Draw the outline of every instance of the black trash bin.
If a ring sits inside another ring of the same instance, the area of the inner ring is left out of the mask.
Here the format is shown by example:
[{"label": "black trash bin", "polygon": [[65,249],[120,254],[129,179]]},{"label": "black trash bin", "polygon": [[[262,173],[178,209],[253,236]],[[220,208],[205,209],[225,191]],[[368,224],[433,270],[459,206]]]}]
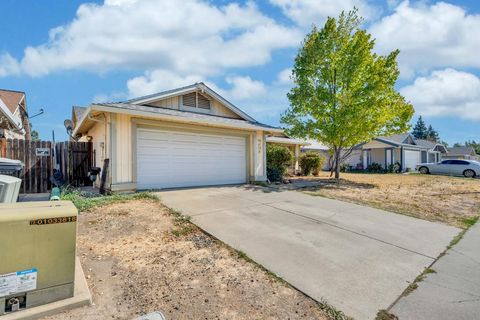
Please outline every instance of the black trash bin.
[{"label": "black trash bin", "polygon": [[21,172],[23,169],[23,164],[21,161],[17,160],[10,159],[4,158],[0,158],[0,175],[8,175],[20,178]]}]

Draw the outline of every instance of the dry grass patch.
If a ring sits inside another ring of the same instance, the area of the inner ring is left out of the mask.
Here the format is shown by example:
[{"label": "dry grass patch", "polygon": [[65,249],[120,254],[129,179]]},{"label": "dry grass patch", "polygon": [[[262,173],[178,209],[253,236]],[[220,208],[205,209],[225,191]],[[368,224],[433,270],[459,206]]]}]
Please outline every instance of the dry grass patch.
[{"label": "dry grass patch", "polygon": [[329,173],[322,172],[319,177],[311,177],[307,179],[315,179],[323,184],[305,191],[310,194],[358,203],[420,218],[432,221],[438,221],[466,229],[480,214],[480,179],[469,179],[453,177],[413,174],[384,174],[342,173],[340,185],[329,177]]},{"label": "dry grass patch", "polygon": [[78,252],[94,299],[94,306],[73,310],[47,319],[132,319],[139,315],[158,310],[163,312],[168,319],[327,319],[326,313],[311,299],[272,276],[231,249],[202,232],[190,223],[188,218],[177,212],[172,212],[158,201],[146,199],[107,204],[107,205],[90,209],[79,216]]}]

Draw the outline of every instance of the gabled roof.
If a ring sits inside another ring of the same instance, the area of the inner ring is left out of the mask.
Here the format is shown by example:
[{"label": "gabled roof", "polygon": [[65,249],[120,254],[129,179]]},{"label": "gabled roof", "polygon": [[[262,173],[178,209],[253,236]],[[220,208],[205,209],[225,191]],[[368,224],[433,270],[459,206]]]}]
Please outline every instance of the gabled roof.
[{"label": "gabled roof", "polygon": [[[13,129],[11,128],[21,131],[21,122],[20,118],[14,115],[9,109],[4,102],[0,98],[0,128]],[[8,122],[6,124],[2,117],[5,117]]]},{"label": "gabled roof", "polygon": [[13,114],[16,110],[20,103],[21,103],[25,96],[24,92],[9,90],[4,89],[0,89],[0,98],[10,111]]},{"label": "gabled roof", "polygon": [[83,117],[87,110],[87,107],[73,106],[72,109],[72,121],[75,123],[83,118]]},{"label": "gabled roof", "polygon": [[386,141],[401,145],[406,144],[408,144],[406,142],[408,139],[409,137],[415,144],[415,138],[409,133],[405,133],[401,134],[395,134],[387,136],[381,136],[375,139],[382,141]]},{"label": "gabled roof", "polygon": [[95,111],[101,112],[124,113],[136,116],[148,117],[161,119],[169,121],[200,124],[221,127],[233,128],[247,130],[262,130],[281,133],[283,129],[271,126],[254,121],[230,118],[213,115],[192,112],[160,107],[155,107],[136,104],[124,103],[97,103],[89,106],[86,110],[82,110],[83,114],[79,120],[77,117],[77,122],[73,134],[82,133],[85,129],[85,123],[88,122],[88,114]]},{"label": "gabled roof", "polygon": [[[417,145],[427,148],[430,150],[439,151],[443,153],[447,153],[447,148],[442,144],[437,142],[421,139],[416,139],[415,141]],[[441,149],[443,150],[438,150]]]},{"label": "gabled roof", "polygon": [[257,121],[227,100],[206,85],[202,81],[191,85],[178,88],[161,92],[132,99],[123,102],[123,103],[144,105],[157,100],[185,94],[199,90],[206,93],[220,102],[233,112],[241,117],[246,120],[251,121]]},{"label": "gabled roof", "polygon": [[437,144],[437,143],[432,141],[420,139],[416,139],[415,141],[417,145],[418,145],[429,148],[429,149],[433,149]]},{"label": "gabled roof", "polygon": [[453,155],[474,155],[475,153],[475,151],[473,147],[469,146],[462,146],[458,147],[449,147],[448,150],[448,154]]}]

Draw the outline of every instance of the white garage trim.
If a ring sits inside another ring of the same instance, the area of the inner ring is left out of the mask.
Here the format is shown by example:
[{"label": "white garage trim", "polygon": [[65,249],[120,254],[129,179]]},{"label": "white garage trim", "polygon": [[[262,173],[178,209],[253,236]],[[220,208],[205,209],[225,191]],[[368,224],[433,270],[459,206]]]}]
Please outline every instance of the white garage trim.
[{"label": "white garage trim", "polygon": [[140,125],[135,127],[136,132],[134,153],[136,158],[135,165],[137,189],[152,189],[245,183],[248,179],[248,134],[236,134],[228,132],[217,132],[213,130],[190,130],[184,127],[171,127]]}]

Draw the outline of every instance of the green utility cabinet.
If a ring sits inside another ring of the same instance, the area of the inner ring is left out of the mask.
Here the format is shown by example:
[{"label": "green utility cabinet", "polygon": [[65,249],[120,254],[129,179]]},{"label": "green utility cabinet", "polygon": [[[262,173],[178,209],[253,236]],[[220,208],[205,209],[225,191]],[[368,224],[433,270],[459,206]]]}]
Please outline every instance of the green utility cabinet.
[{"label": "green utility cabinet", "polygon": [[75,263],[77,219],[78,213],[76,208],[71,201],[58,201],[54,202],[33,202],[0,204],[0,315],[13,312],[72,297],[74,293]]}]

